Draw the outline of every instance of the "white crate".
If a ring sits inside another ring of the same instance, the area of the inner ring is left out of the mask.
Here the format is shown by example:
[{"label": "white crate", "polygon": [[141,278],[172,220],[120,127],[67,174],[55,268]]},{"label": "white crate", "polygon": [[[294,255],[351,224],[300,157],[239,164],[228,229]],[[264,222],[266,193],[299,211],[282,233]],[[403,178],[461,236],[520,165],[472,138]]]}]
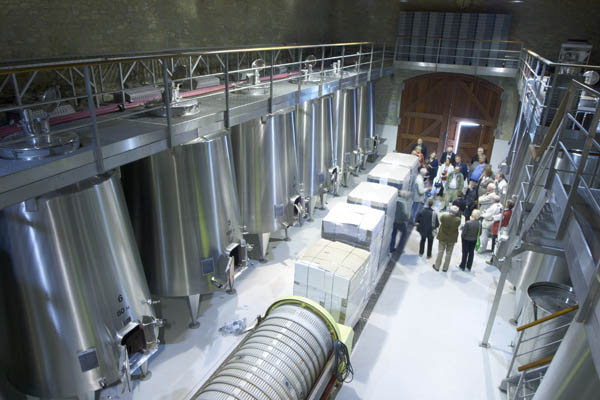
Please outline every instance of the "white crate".
[{"label": "white crate", "polygon": [[411,154],[401,153],[392,152],[385,155],[380,161],[380,163],[389,164],[389,165],[406,167],[414,171],[417,174],[420,163],[419,157]]},{"label": "white crate", "polygon": [[[362,182],[348,195],[347,199],[348,203],[365,205],[377,209],[382,210],[385,214],[384,224],[379,255],[379,260],[377,268],[378,273],[377,276],[381,276],[379,272],[386,265],[389,258],[389,249],[395,216],[398,194],[398,190],[391,186],[368,182]],[[376,276],[374,285],[378,281]],[[370,257],[374,257],[373,251]]]},{"label": "white crate", "polygon": [[317,302],[327,309],[338,322],[347,324],[356,322],[368,300],[369,278],[371,257],[368,251],[343,243],[321,239],[318,243],[309,248],[296,260],[294,278],[294,295],[304,296]]},{"label": "white crate", "polygon": [[413,175],[410,169],[406,167],[396,166],[388,164],[379,163],[370,171],[367,178],[368,182],[372,182],[392,186],[399,190],[410,190]]}]

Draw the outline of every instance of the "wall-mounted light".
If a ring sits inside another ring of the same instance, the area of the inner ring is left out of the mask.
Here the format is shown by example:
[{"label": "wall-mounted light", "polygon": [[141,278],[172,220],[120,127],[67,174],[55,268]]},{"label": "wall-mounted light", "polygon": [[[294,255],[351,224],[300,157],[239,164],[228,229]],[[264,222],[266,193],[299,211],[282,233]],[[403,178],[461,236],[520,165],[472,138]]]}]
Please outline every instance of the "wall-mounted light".
[{"label": "wall-mounted light", "polygon": [[458,130],[456,139],[454,152],[458,155],[458,151],[461,135],[461,131],[463,127],[473,127],[480,126],[480,124],[475,122],[469,121],[460,121],[458,125]]}]

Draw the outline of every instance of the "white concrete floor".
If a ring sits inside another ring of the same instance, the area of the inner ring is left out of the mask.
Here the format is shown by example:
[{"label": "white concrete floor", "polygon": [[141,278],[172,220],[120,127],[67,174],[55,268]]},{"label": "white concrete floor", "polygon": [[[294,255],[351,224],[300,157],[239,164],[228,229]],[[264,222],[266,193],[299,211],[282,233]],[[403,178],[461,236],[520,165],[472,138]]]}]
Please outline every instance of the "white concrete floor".
[{"label": "white concrete floor", "polygon": [[[410,235],[405,251],[398,261],[384,289],[354,350],[352,361],[355,371],[354,381],[343,386],[338,398],[343,400],[368,399],[497,399],[505,398],[496,388],[506,373],[511,353],[510,343],[515,331],[507,321],[511,318],[511,293],[507,292],[503,298],[502,307],[492,334],[491,348],[486,349],[479,347],[499,274],[495,268],[485,264],[485,258],[477,255],[471,273],[463,272],[455,267],[460,261],[460,244],[455,247],[450,268],[447,273],[432,270],[432,262],[418,256],[419,234],[414,230]],[[437,247],[436,242],[433,253],[435,258]]]},{"label": "white concrete floor", "polygon": [[[353,382],[344,385],[337,398],[341,400],[370,399],[501,399],[506,398],[497,388],[506,373],[512,352],[510,345],[516,329],[507,322],[513,316],[514,296],[510,288],[503,294],[500,310],[490,339],[491,347],[486,349],[479,346],[484,331],[500,271],[484,262],[490,255],[476,255],[472,272],[463,272],[457,268],[461,258],[460,242],[454,248],[450,270],[446,273],[433,271],[432,265],[437,253],[437,240],[434,245],[432,258],[428,260],[418,255],[420,235],[414,230],[410,233],[403,255],[397,261],[386,285],[356,345],[352,357],[355,373]],[[393,127],[385,127],[384,136],[394,134]]]}]

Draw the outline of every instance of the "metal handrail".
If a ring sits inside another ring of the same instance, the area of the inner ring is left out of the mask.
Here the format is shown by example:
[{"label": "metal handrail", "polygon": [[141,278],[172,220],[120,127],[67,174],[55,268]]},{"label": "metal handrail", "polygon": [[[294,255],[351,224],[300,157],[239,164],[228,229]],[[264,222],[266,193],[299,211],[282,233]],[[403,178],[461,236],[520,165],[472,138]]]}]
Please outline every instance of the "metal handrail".
[{"label": "metal handrail", "polygon": [[290,50],[312,48],[320,48],[350,46],[369,45],[375,42],[345,42],[345,43],[294,45],[281,45],[258,47],[215,48],[208,49],[204,48],[194,49],[172,50],[138,53],[132,56],[118,55],[105,55],[93,56],[86,58],[71,58],[67,57],[56,60],[36,59],[19,60],[0,63],[0,74],[6,74],[40,70],[49,70],[61,68],[91,66],[102,65],[110,63],[140,61],[152,59],[158,59],[170,57],[181,57],[252,52]]},{"label": "metal handrail", "polygon": [[576,304],[575,306],[569,307],[552,314],[536,320],[529,323],[521,326],[516,329],[518,332],[523,331],[530,328],[538,325],[544,322],[554,319],[563,315],[569,313],[578,309],[580,307]]}]

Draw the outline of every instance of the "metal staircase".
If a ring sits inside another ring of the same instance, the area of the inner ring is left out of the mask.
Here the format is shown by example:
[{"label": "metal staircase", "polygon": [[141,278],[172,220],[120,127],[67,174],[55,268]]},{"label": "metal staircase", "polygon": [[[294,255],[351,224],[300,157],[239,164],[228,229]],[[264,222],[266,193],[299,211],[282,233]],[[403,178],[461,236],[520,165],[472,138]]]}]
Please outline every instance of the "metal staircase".
[{"label": "metal staircase", "polygon": [[[600,371],[600,306],[598,300],[600,293],[600,172],[598,166],[600,158],[600,145],[597,139],[598,125],[600,114],[600,92],[573,79],[569,84],[549,126],[543,129],[544,134],[540,135],[540,125],[517,124],[507,163],[507,171],[509,175],[509,195],[516,199],[515,209],[506,234],[500,238],[495,259],[501,273],[481,346],[487,346],[506,280],[512,266],[512,258],[525,251],[565,256],[580,308],[573,324],[584,324],[596,371]],[[509,398],[534,398],[535,391],[549,365],[534,369],[528,369],[507,378],[503,385],[510,393]],[[583,96],[593,99],[594,109],[590,119],[589,102],[585,111],[586,119],[582,118],[581,101]]]}]

